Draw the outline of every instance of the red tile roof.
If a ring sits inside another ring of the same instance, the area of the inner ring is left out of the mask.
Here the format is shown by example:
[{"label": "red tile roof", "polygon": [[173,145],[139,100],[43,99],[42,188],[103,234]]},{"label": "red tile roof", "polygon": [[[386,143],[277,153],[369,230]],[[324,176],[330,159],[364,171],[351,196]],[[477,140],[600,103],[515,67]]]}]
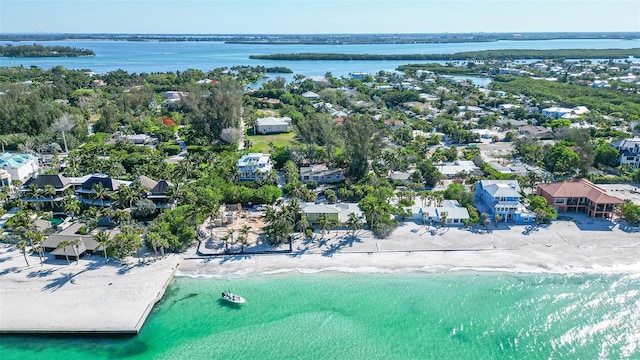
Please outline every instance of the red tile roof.
[{"label": "red tile roof", "polygon": [[586,198],[595,203],[620,204],[624,203],[624,201],[618,198],[606,194],[606,191],[598,187],[591,182],[585,179],[575,179],[570,181],[540,184],[537,186],[544,192],[555,198],[567,198],[571,197]]}]

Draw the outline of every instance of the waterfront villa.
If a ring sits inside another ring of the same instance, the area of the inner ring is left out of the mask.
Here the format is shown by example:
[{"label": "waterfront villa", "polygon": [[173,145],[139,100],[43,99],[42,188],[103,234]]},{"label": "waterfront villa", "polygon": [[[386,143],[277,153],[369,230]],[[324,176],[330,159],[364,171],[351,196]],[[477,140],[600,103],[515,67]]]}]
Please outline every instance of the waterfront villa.
[{"label": "waterfront villa", "polygon": [[161,180],[147,193],[146,198],[154,202],[156,209],[174,209],[176,205],[176,200],[170,196],[171,189],[174,185],[172,183],[166,180]]},{"label": "waterfront villa", "polygon": [[7,153],[5,153],[0,156],[0,169],[3,169],[8,172],[12,180],[17,180],[23,183],[39,172],[39,161],[36,156],[29,154],[18,154],[14,155]]},{"label": "waterfront villa", "polygon": [[493,217],[499,214],[503,221],[512,221],[519,224],[533,223],[535,214],[527,209],[521,202],[521,197],[519,183],[515,180],[480,180],[476,186],[476,198],[480,203],[478,207],[487,209],[487,213]]},{"label": "waterfront villa", "polygon": [[630,164],[633,169],[640,169],[640,138],[636,137],[636,138],[625,139],[612,142],[611,145],[619,151],[620,155],[619,161],[620,165]]},{"label": "waterfront villa", "polygon": [[272,171],[273,167],[270,158],[270,154],[254,153],[250,153],[242,156],[236,163],[239,171],[239,180],[246,180],[251,181],[260,179]]},{"label": "waterfront villa", "polygon": [[624,201],[615,197],[606,194],[606,191],[598,187],[591,182],[585,179],[574,179],[569,181],[539,184],[537,188],[536,194],[545,198],[549,204],[555,208],[558,212],[566,213],[567,211],[584,212],[588,216],[595,219],[595,217],[611,218],[618,207],[624,203]]},{"label": "waterfront villa", "polygon": [[278,117],[280,118],[272,117],[263,118],[257,119],[255,128],[254,129],[256,134],[267,134],[289,132],[291,129],[291,123],[292,119],[289,117]]},{"label": "waterfront villa", "polygon": [[357,203],[347,203],[325,204],[305,203],[301,205],[301,212],[306,216],[308,224],[312,225],[317,224],[319,216],[324,215],[329,219],[337,220],[341,224],[347,223],[350,213],[355,213],[358,218],[363,224],[365,220],[364,214]]},{"label": "waterfront villa", "polygon": [[[82,184],[76,191],[77,198],[81,203],[100,206],[104,207],[108,207],[112,205],[111,196],[117,192],[122,184],[119,180],[113,179],[108,175],[104,174],[94,174],[85,181]],[[99,183],[105,190],[105,193],[101,194],[96,193],[94,186],[98,186]]]},{"label": "waterfront villa", "polygon": [[[83,235],[77,233],[84,224],[76,222],[62,231],[49,235],[47,239],[41,244],[45,251],[48,251],[58,259],[64,259],[67,257],[76,261],[76,252],[78,253],[78,257],[80,258],[87,254],[91,254],[100,252],[103,250],[103,246],[98,243],[91,234]],[[82,241],[75,250],[71,244],[61,249],[59,245],[63,241],[73,241],[79,239]],[[120,231],[116,230],[109,232],[111,238]]]},{"label": "waterfront villa", "polygon": [[344,173],[343,169],[329,169],[326,165],[322,164],[318,164],[310,166],[300,168],[300,178],[303,183],[307,183],[311,181],[314,181],[319,184],[332,183],[340,182],[344,181]]},{"label": "waterfront villa", "polygon": [[[64,193],[66,189],[72,188],[71,180],[61,174],[53,175],[44,175],[44,174],[28,180],[23,186],[20,191],[22,194],[22,200],[28,203],[39,203],[50,204],[52,205],[50,210],[56,211],[64,196]],[[39,192],[33,193],[31,188],[35,186]],[[51,192],[47,191],[51,188]]]},{"label": "waterfront villa", "polygon": [[456,200],[443,200],[440,206],[436,207],[420,207],[416,206],[410,207],[406,207],[405,210],[411,211],[411,216],[407,217],[406,220],[410,220],[419,221],[424,224],[433,223],[440,223],[444,218],[446,225],[460,226],[464,224],[464,221],[469,219],[470,217],[467,209],[459,204]]}]

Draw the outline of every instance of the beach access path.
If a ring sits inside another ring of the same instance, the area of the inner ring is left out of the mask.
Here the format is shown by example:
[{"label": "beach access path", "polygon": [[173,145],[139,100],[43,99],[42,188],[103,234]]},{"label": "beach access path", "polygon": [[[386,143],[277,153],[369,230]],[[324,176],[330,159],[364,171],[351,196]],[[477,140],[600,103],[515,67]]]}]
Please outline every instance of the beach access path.
[{"label": "beach access path", "polygon": [[25,333],[33,332],[56,333],[137,333],[156,302],[160,300],[179,263],[179,255],[170,255],[162,259],[153,260],[149,257],[147,262],[140,262],[132,258],[130,263],[123,265],[112,260],[106,264],[103,258],[97,254],[82,258],[77,266],[74,261],[67,265],[67,260],[56,260],[50,255],[44,265],[40,265],[37,254],[29,256],[30,267],[25,262],[22,253],[13,246],[0,244],[0,332],[10,332]]}]

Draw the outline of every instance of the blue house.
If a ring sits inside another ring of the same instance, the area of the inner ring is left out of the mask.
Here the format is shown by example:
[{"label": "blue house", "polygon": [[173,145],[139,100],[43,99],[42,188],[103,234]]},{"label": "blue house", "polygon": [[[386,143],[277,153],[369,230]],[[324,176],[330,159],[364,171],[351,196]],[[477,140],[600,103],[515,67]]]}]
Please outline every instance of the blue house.
[{"label": "blue house", "polygon": [[535,214],[527,209],[521,202],[520,188],[517,180],[481,180],[476,186],[476,195],[477,199],[488,207],[491,217],[495,218],[496,215],[500,215],[504,222],[509,221],[519,224],[523,224],[532,223],[535,218]]}]

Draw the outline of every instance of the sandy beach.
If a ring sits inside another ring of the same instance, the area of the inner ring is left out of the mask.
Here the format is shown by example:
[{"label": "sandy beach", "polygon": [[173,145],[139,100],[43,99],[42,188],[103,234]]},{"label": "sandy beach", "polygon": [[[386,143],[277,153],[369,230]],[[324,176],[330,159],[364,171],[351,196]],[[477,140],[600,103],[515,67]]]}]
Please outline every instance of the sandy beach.
[{"label": "sandy beach", "polygon": [[180,258],[173,254],[163,259],[139,263],[136,258],[124,266],[112,261],[105,265],[104,258],[94,255],[81,259],[77,266],[74,261],[70,265],[64,260],[56,260],[50,257],[42,267],[36,255],[28,256],[31,265],[27,267],[22,254],[14,247],[3,244],[0,248],[0,332],[137,332],[140,328],[154,304],[160,299],[178,264]]},{"label": "sandy beach", "polygon": [[386,239],[375,238],[369,231],[359,230],[354,238],[349,231],[331,231],[323,237],[317,232],[312,239],[298,239],[293,242],[291,254],[248,254],[208,257],[197,256],[195,246],[182,255],[170,255],[163,259],[147,257],[144,262],[132,257],[126,266],[115,262],[105,263],[102,257],[94,255],[81,259],[78,265],[50,257],[44,265],[40,265],[37,255],[28,256],[31,264],[27,267],[22,255],[15,247],[4,245],[0,247],[0,332],[44,332],[136,332],[174,275],[200,277],[240,277],[288,272],[311,273],[323,271],[357,272],[361,273],[421,271],[429,272],[467,270],[542,273],[640,273],[640,232],[623,231],[619,224],[579,216],[571,221],[557,221],[546,227],[534,228],[502,224],[474,230],[455,228],[433,228],[409,222],[403,223]]},{"label": "sandy beach", "polygon": [[494,225],[474,231],[454,227],[436,229],[409,222],[402,224],[386,239],[376,239],[368,231],[360,230],[353,239],[348,231],[331,231],[322,239],[318,233],[313,240],[297,239],[293,244],[293,253],[285,255],[242,255],[206,258],[197,258],[194,253],[181,262],[176,275],[189,276],[245,276],[292,271],[303,272],[334,271],[357,272],[482,270],[520,272],[583,273],[631,273],[640,272],[640,233],[623,231],[618,224],[600,219],[593,220],[579,214],[571,221],[557,221],[550,225],[533,229],[529,227],[504,224]]}]

